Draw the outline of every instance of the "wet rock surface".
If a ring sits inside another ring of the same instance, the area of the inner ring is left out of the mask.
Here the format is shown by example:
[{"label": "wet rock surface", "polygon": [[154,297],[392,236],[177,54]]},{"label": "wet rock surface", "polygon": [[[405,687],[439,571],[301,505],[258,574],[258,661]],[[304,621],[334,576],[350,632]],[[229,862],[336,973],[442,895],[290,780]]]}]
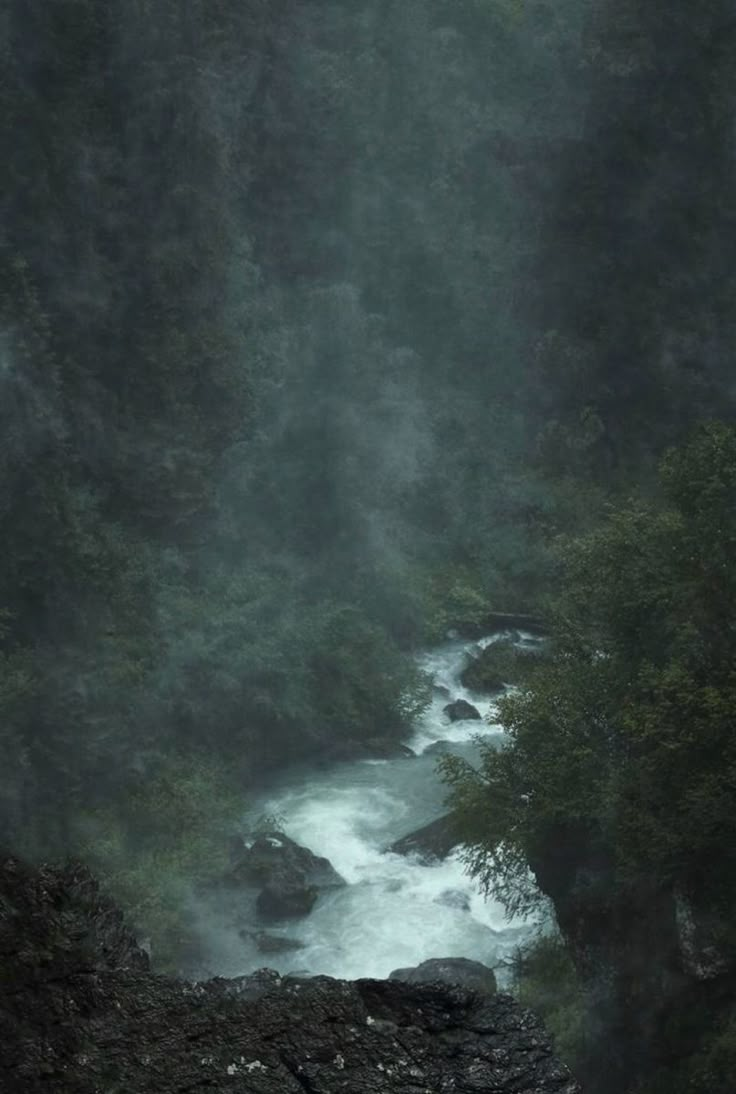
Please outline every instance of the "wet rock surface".
[{"label": "wet rock surface", "polygon": [[539,1020],[505,996],[486,996],[449,985],[364,980],[351,983],[321,977],[311,980],[283,979],[269,969],[246,977],[195,984],[154,975],[115,908],[100,895],[92,877],[82,868],[32,870],[12,859],[0,860],[0,1038],[0,1089],[9,1094],[34,1094],[40,1090],[68,1094],[107,1094],[114,1091],[142,1094],[184,1094],[241,1091],[250,1094],[302,1094],[421,1092],[467,1094],[578,1094],[579,1087],[553,1055]]},{"label": "wet rock surface", "polygon": [[231,867],[223,882],[229,888],[260,887],[256,902],[257,915],[264,921],[268,922],[305,917],[310,913],[321,892],[341,887],[347,884],[326,858],[316,855],[281,833],[260,836],[249,846],[242,842],[231,847]]},{"label": "wet rock surface", "polygon": [[453,751],[453,743],[450,741],[442,739],[444,740],[439,740],[426,747],[423,754],[426,756],[437,755],[445,755]]},{"label": "wet rock surface", "polygon": [[256,910],[259,917],[266,921],[278,921],[305,917],[311,912],[318,898],[318,890],[314,887],[306,887],[284,883],[265,885],[258,896],[256,903]]},{"label": "wet rock surface", "polygon": [[481,720],[481,715],[477,708],[467,701],[463,699],[459,699],[444,706],[444,712],[451,722],[466,720]]},{"label": "wet rock surface", "polygon": [[446,889],[435,898],[435,903],[463,911],[470,911],[470,897],[468,893],[464,891],[456,889]]},{"label": "wet rock surface", "polygon": [[259,932],[242,931],[241,936],[245,940],[253,942],[260,953],[265,954],[281,954],[296,951],[304,948],[305,943],[300,940],[263,931]]},{"label": "wet rock surface", "polygon": [[231,884],[251,884],[322,889],[338,888],[344,885],[345,881],[332,866],[328,859],[315,854],[280,832],[272,835],[259,836],[249,847],[244,844],[226,879]]},{"label": "wet rock surface", "polygon": [[451,814],[447,814],[411,832],[392,843],[386,850],[392,853],[405,855],[418,854],[423,861],[430,862],[447,858],[460,841],[456,834]]},{"label": "wet rock surface", "polygon": [[506,638],[489,645],[473,654],[469,662],[461,674],[461,682],[468,689],[483,694],[502,693],[507,685],[515,686],[524,684],[537,666],[545,653],[545,647],[541,642],[527,643]]},{"label": "wet rock surface", "polygon": [[389,979],[416,984],[429,984],[438,983],[456,985],[478,993],[493,995],[498,991],[495,974],[491,968],[479,962],[463,958],[439,958],[425,961],[417,966],[397,969],[391,972]]}]

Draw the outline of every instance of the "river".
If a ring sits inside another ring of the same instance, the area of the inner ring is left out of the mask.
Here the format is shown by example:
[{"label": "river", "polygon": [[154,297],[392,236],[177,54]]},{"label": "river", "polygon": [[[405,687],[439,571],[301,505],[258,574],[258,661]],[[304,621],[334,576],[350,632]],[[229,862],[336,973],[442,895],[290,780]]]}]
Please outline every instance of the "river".
[{"label": "river", "polygon": [[[267,965],[282,973],[323,974],[341,978],[386,977],[394,968],[415,965],[430,957],[467,957],[495,967],[501,983],[506,979],[504,968],[514,950],[534,930],[531,922],[507,919],[501,904],[483,897],[467,874],[457,852],[444,862],[430,864],[385,850],[393,841],[441,815],[446,791],[436,774],[437,742],[446,741],[452,751],[472,760],[477,754],[476,737],[502,742],[503,731],[494,721],[494,701],[465,689],[459,677],[475,647],[485,645],[502,636],[496,634],[478,643],[455,639],[417,657],[421,668],[434,679],[434,697],[406,743],[417,753],[416,757],[343,763],[328,770],[285,772],[253,806],[252,816],[275,816],[285,834],[329,860],[349,885],[321,896],[310,916],[270,930],[301,944],[297,951],[263,956],[220,926],[209,925],[216,972],[232,976]],[[459,697],[473,703],[484,719],[450,723],[443,708]],[[534,641],[530,635],[521,635],[521,641]]]}]

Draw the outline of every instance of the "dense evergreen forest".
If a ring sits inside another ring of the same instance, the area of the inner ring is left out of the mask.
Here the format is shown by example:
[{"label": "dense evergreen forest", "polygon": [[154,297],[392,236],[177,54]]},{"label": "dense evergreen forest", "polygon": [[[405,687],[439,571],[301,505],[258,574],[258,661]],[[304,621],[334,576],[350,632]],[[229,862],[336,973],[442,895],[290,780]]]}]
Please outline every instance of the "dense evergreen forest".
[{"label": "dense evergreen forest", "polygon": [[[520,956],[520,993],[543,1012],[590,1093],[728,1090],[736,1063],[736,760],[732,732],[736,710],[736,389],[731,356],[736,336],[735,14],[726,0],[237,0],[0,0],[0,365],[2,564],[0,571],[0,817],[4,845],[32,860],[79,856],[91,864],[164,956],[187,933],[184,893],[218,871],[250,786],[288,761],[328,762],[331,750],[402,739],[428,695],[412,654],[454,628],[478,634],[493,611],[542,613],[552,628],[548,656],[502,705],[509,746],[486,754],[480,771],[445,760],[445,774],[474,872],[513,907],[528,903],[528,866],[554,907],[561,935]],[[682,931],[693,943],[683,970]]]}]

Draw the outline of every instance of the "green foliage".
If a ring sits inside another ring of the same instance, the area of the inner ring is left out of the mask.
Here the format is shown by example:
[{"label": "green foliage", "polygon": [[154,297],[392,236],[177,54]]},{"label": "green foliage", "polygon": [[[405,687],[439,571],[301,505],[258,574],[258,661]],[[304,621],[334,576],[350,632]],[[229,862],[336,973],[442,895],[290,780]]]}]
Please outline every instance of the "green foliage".
[{"label": "green foliage", "polygon": [[274,566],[233,573],[215,569],[199,589],[171,582],[161,594],[162,626],[167,638],[167,659],[158,683],[159,701],[177,727],[179,736],[197,742],[206,725],[221,752],[245,775],[253,775],[260,767],[302,758],[339,739],[406,734],[427,700],[426,687],[411,657],[398,648],[386,631],[366,618],[362,609],[330,600],[313,601],[292,574]]},{"label": "green foliage", "polygon": [[193,941],[193,921],[190,909],[194,888],[223,876],[228,864],[228,838],[235,829],[244,809],[239,789],[216,760],[181,755],[167,759],[152,774],[142,774],[126,801],[87,812],[80,810],[75,819],[74,841],[80,855],[87,861],[124,912],[139,937],[149,939],[156,968],[162,971],[176,971]]},{"label": "green foliage", "polygon": [[317,720],[322,721],[334,732],[356,737],[395,734],[408,730],[430,700],[428,685],[409,657],[403,654],[383,631],[366,620],[360,609],[341,605],[328,605],[322,619],[315,650],[309,661],[311,694]]},{"label": "green foliage", "polygon": [[[187,885],[201,875],[212,825],[204,801],[291,758],[310,756],[340,736],[403,735],[427,697],[407,650],[457,627],[481,628],[488,609],[535,610],[554,576],[556,537],[590,530],[608,497],[649,479],[655,456],[705,409],[728,403],[733,288],[721,205],[713,198],[733,191],[720,150],[730,148],[729,49],[691,49],[686,23],[625,1],[631,43],[582,39],[590,5],[486,0],[409,0],[395,5],[142,0],[8,0],[3,13],[0,152],[4,234],[0,248],[0,511],[4,532],[0,596],[0,813],[5,839],[34,857],[86,847],[161,954],[173,954]],[[732,658],[732,438],[715,426],[664,468],[665,511],[643,503],[613,512],[600,530],[561,549],[566,578],[553,661],[503,708],[512,743],[475,773],[447,763],[475,870],[513,903],[532,900],[527,861],[548,826],[574,817],[621,849],[621,877],[651,868],[730,902]],[[626,115],[646,53],[684,62],[688,79],[643,80],[645,125]],[[618,114],[605,126],[583,124],[590,75]],[[665,125],[673,87],[693,98]],[[194,777],[205,750],[215,766]],[[715,4],[698,27],[705,43]],[[552,254],[535,258],[542,237]]]},{"label": "green foliage", "polygon": [[[564,100],[557,59],[565,28],[548,26],[543,42],[515,4],[411,0],[374,21],[359,7],[326,0],[280,12],[258,1],[182,5],[61,0],[52,6],[11,1],[4,24],[0,138],[6,232],[0,250],[0,366],[3,468],[0,501],[5,536],[0,606],[9,615],[1,649],[28,677],[0,731],[7,785],[6,837],[37,856],[65,850],[82,803],[125,802],[140,765],[206,744],[245,775],[316,750],[335,736],[403,734],[426,698],[406,649],[461,622],[479,620],[489,596],[533,592],[547,555],[535,547],[544,492],[519,473],[525,417],[514,392],[523,340],[507,306],[527,230],[524,203],[508,170],[487,171],[486,132],[517,133],[521,116],[540,117],[539,62]],[[251,84],[243,75],[243,44],[253,51],[246,70],[265,74]]]},{"label": "green foliage", "polygon": [[591,1042],[590,1028],[583,990],[568,950],[560,936],[543,935],[518,950],[514,957],[512,969],[512,991],[521,1003],[540,1015],[553,1038],[555,1051],[575,1074],[578,1061],[582,1059]]},{"label": "green foliage", "polygon": [[667,457],[662,471],[669,508],[659,509],[638,505],[612,512],[602,528],[561,548],[564,582],[555,606],[556,630],[551,657],[524,689],[501,700],[501,718],[508,732],[508,745],[500,751],[485,747],[479,771],[451,756],[442,761],[453,804],[463,826],[471,868],[491,891],[521,904],[529,897],[523,864],[533,860],[558,826],[576,826],[591,833],[616,856],[621,885],[632,884],[641,876],[679,885],[701,903],[730,910],[736,901],[736,829],[731,790],[736,774],[736,753],[731,729],[736,712],[736,693],[733,571],[723,563],[733,555],[736,490],[736,434],[717,425],[703,427],[688,447]]},{"label": "green foliage", "polygon": [[[724,1019],[717,1024],[715,1029],[707,1031],[700,1048],[686,1067],[686,1080],[689,1086],[682,1083],[682,1090],[725,1090],[732,1082],[736,1067],[736,1011],[732,1007]],[[669,1076],[670,1082],[678,1083],[677,1077]],[[670,1089],[677,1094],[677,1088],[674,1084]]]},{"label": "green foliage", "polygon": [[466,565],[445,566],[418,575],[419,595],[425,627],[425,641],[438,642],[446,638],[448,631],[459,627],[464,628],[481,629],[491,610],[478,574]]}]

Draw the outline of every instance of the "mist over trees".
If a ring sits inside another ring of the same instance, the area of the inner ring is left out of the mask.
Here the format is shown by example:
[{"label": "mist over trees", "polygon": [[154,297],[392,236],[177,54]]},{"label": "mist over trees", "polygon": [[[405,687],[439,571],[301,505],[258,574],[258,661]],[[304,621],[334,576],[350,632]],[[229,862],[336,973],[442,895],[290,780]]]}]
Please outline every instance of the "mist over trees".
[{"label": "mist over trees", "polygon": [[[563,597],[559,646],[539,685],[508,704],[513,747],[488,761],[509,796],[501,826],[489,828],[487,800],[467,823],[483,857],[515,825],[519,872],[558,823],[586,819],[602,788],[615,818],[602,857],[621,851],[635,878],[654,869],[689,885],[691,865],[718,872],[719,891],[693,883],[706,905],[733,908],[733,866],[724,845],[732,808],[728,770],[718,767],[734,712],[732,690],[732,432],[712,424],[685,448],[699,421],[734,421],[734,21],[727,3],[484,0],[0,0],[0,173],[0,515],[0,820],[6,845],[32,859],[78,854],[92,862],[166,954],[175,952],[184,888],[216,871],[245,789],[274,767],[327,755],[336,742],[402,738],[427,695],[411,653],[457,626],[481,627],[491,610],[540,611],[552,590]],[[692,777],[698,719],[715,735],[701,773],[719,801],[706,811],[707,786],[672,818],[670,788]],[[528,736],[533,754],[521,780],[541,811],[519,817],[508,779]],[[579,797],[568,783],[599,698],[616,733],[596,737],[581,759]],[[554,691],[578,705],[557,740],[545,714]],[[560,578],[559,536],[577,538],[567,585]],[[731,461],[705,468],[708,443]]]},{"label": "mist over trees", "polygon": [[122,4],[63,2],[4,5],[2,314],[3,318],[5,769],[7,835],[33,854],[64,851],[78,811],[125,796],[174,750],[195,758],[217,738],[228,766],[247,773],[343,733],[396,732],[407,724],[403,698],[414,671],[401,652],[449,615],[498,588],[522,605],[538,567],[524,517],[536,491],[518,464],[525,444],[522,267],[532,249],[541,207],[515,186],[513,164],[496,163],[496,146],[526,130],[576,130],[581,94],[560,60],[575,40],[576,27],[549,14],[543,24],[512,6],[289,4]]}]

